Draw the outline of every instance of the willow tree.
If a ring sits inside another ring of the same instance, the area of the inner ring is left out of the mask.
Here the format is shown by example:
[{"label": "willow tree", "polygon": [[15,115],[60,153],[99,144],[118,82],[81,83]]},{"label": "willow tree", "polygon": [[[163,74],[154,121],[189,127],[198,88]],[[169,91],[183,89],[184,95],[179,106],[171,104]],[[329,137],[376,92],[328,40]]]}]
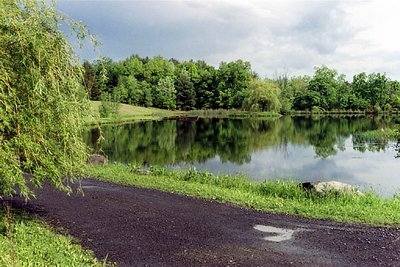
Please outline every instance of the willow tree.
[{"label": "willow tree", "polygon": [[250,84],[247,90],[245,98],[243,102],[243,109],[251,111],[268,111],[279,112],[280,108],[281,108],[281,104],[279,100],[279,96],[281,92],[279,86],[273,82],[265,80],[253,79]]},{"label": "willow tree", "polygon": [[84,163],[87,157],[87,150],[82,138],[82,127],[87,103],[84,90],[81,85],[83,76],[81,67],[78,60],[74,55],[73,47],[69,44],[66,36],[60,29],[61,23],[65,23],[78,39],[85,39],[87,33],[82,25],[61,15],[56,11],[55,2],[32,0],[1,0],[0,5],[0,197],[14,194],[19,191],[24,197],[28,197],[33,193],[27,185],[28,180],[35,186],[40,186],[45,182],[55,185],[60,190],[70,190],[69,186],[82,169]]}]

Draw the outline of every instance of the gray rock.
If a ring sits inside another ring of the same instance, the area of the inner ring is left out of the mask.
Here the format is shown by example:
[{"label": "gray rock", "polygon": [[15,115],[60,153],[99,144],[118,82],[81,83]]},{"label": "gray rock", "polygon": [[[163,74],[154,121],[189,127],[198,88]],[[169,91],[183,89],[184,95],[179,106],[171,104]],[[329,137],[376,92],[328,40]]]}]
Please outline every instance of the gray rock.
[{"label": "gray rock", "polygon": [[318,193],[323,194],[334,191],[333,192],[352,193],[362,196],[364,195],[363,193],[359,191],[359,189],[348,184],[336,181],[328,181],[326,182],[314,182],[316,183],[309,182],[301,183],[300,185],[303,189],[308,190],[314,190]]},{"label": "gray rock", "polygon": [[107,158],[105,156],[98,154],[90,154],[88,160],[88,164],[93,165],[106,165],[108,162]]}]

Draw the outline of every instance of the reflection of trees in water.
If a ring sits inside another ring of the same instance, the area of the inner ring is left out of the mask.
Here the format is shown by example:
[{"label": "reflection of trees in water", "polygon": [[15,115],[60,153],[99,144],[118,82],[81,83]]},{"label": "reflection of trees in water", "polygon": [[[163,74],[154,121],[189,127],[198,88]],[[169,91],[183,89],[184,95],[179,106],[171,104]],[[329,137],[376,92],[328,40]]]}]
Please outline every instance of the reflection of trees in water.
[{"label": "reflection of trees in water", "polygon": [[390,120],[384,120],[365,118],[327,118],[284,117],[279,119],[264,120],[252,119],[220,119],[212,118],[193,120],[188,119],[182,120],[170,120],[142,122],[124,125],[113,125],[101,126],[103,134],[105,139],[100,147],[95,145],[98,133],[95,129],[86,135],[86,140],[97,150],[101,149],[108,155],[111,160],[128,163],[134,162],[164,165],[185,162],[204,162],[209,159],[219,156],[222,162],[231,162],[242,164],[250,161],[252,152],[259,151],[272,146],[285,155],[289,156],[288,146],[292,144],[314,147],[316,156],[325,158],[334,155],[339,151],[345,150],[345,140],[353,135],[353,148],[361,152],[367,150],[378,151],[384,147],[361,145],[363,141],[355,138],[353,134],[358,132],[385,127],[391,124]]},{"label": "reflection of trees in water", "polygon": [[[354,149],[361,152],[369,151],[376,152],[385,151],[388,147],[388,142],[377,141],[367,135],[362,135],[356,134],[352,136],[353,148]],[[398,118],[397,117],[393,118],[389,117],[384,117],[382,118],[370,118],[373,122],[375,127],[373,128],[374,130],[379,129],[383,129],[390,126],[395,124],[399,124]],[[365,131],[369,129],[364,129],[364,132]],[[395,150],[397,146],[398,145],[395,145]]]},{"label": "reflection of trees in water", "polygon": [[353,149],[360,152],[370,151],[375,152],[385,151],[389,143],[385,142],[374,142],[369,139],[362,136],[357,135],[353,135],[352,138],[353,145]]},{"label": "reflection of trees in water", "polygon": [[288,158],[289,158],[290,154],[289,147],[289,143],[287,139],[288,138],[283,138],[280,143],[276,146],[275,145],[274,151],[279,152],[282,154],[285,159]]}]

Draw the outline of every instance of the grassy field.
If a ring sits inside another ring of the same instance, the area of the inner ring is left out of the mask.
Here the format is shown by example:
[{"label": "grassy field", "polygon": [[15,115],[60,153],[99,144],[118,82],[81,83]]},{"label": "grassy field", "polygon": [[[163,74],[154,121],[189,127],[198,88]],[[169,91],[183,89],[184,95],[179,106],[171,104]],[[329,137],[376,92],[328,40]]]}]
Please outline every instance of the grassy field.
[{"label": "grassy field", "polygon": [[42,222],[26,215],[20,211],[5,212],[4,208],[0,206],[0,246],[1,250],[0,257],[0,266],[102,266],[106,265],[97,260],[91,252],[83,249],[77,242],[67,235],[55,234],[53,230]]},{"label": "grassy field", "polygon": [[133,166],[113,165],[90,167],[86,171],[88,176],[98,179],[116,183],[155,189],[232,203],[260,210],[300,215],[307,217],[330,219],[338,221],[361,223],[376,225],[400,225],[400,197],[394,197],[387,199],[383,199],[372,193],[366,193],[364,197],[354,194],[330,194],[322,196],[312,192],[306,192],[300,189],[296,182],[274,181],[266,181],[262,183],[256,183],[240,176],[220,176],[199,172],[193,169],[183,171],[155,168],[145,171]]},{"label": "grassy field", "polygon": [[110,118],[100,118],[99,108],[102,102],[98,101],[90,101],[90,117],[87,122],[89,124],[94,124],[101,123],[99,124],[113,123],[117,123],[133,121],[138,120],[155,120],[167,117],[179,116],[183,112],[177,111],[173,111],[154,108],[150,108],[135,106],[124,104],[120,104],[119,111],[118,115]]}]

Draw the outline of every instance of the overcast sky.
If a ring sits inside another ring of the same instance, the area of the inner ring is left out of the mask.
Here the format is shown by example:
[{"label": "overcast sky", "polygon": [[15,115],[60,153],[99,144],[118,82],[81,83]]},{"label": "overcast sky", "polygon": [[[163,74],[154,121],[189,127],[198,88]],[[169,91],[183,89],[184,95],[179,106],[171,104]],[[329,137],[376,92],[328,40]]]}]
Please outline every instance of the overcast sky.
[{"label": "overcast sky", "polygon": [[[120,1],[105,0],[99,1],[57,0],[58,9],[63,13],[81,22],[97,35],[103,44],[98,53],[116,60],[121,60],[133,54],[152,57],[158,55],[179,60],[202,59],[215,66],[220,62],[242,59],[250,62],[253,69],[263,77],[270,77],[287,69],[291,75],[313,74],[313,66],[325,65],[347,75],[348,80],[357,72],[386,72],[392,79],[400,79],[400,1],[391,0],[369,1],[304,1],[300,0],[252,1],[207,1],[203,0],[169,1],[136,1],[132,0]],[[87,49],[79,52],[82,58],[92,60],[98,56]]]}]

